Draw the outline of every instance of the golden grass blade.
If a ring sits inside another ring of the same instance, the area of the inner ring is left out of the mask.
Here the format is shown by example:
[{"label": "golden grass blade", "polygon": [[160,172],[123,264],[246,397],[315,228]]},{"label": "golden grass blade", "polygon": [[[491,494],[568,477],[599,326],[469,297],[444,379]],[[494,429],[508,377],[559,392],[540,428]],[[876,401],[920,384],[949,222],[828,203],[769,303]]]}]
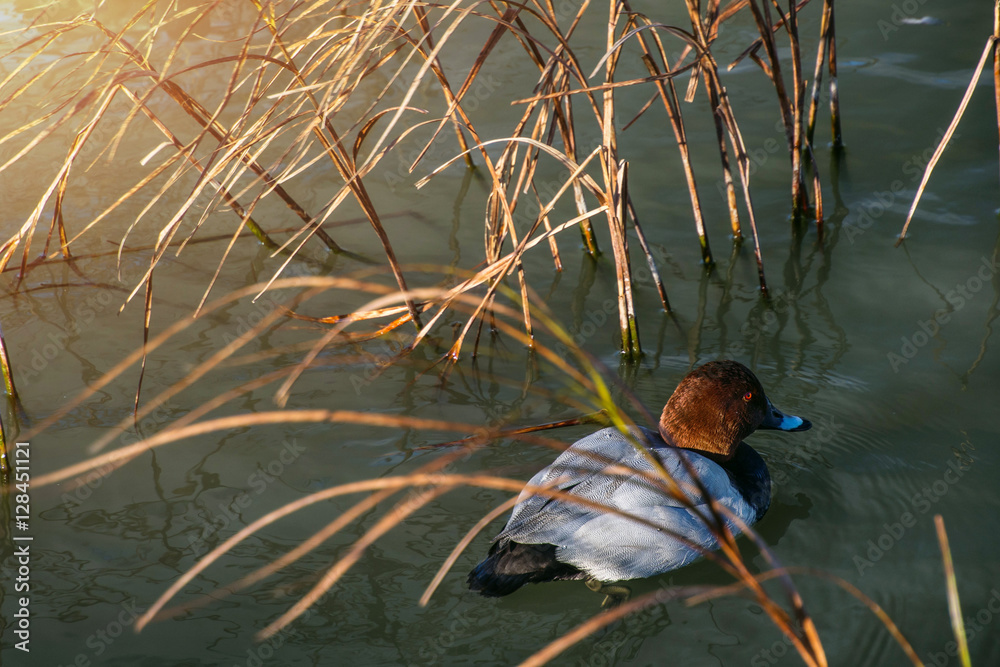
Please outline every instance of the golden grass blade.
[{"label": "golden grass blade", "polygon": [[993,35],[995,39],[994,44],[994,89],[995,105],[997,116],[998,133],[1000,133],[1000,50],[996,45],[1000,39],[1000,0],[996,0],[994,11],[994,31]]},{"label": "golden grass blade", "polygon": [[[561,272],[563,267],[557,242],[555,238],[549,237],[549,246],[553,259],[554,267],[557,272]],[[536,185],[532,179],[530,186],[536,204],[540,210],[543,205]],[[549,232],[553,229],[548,215],[540,216],[546,231]]]},{"label": "golden grass blade", "polygon": [[190,425],[181,429],[164,431],[144,440],[111,451],[91,459],[44,474],[36,478],[35,485],[39,487],[45,486],[71,478],[142,452],[184,439],[228,429],[288,423],[348,423],[395,428],[402,427],[473,432],[477,426],[437,420],[411,418],[341,410],[304,410],[282,411],[278,410],[218,418]]},{"label": "golden grass blade", "polygon": [[[58,227],[60,240],[60,249],[65,255],[69,252],[63,220],[63,204],[72,166],[79,152],[90,138],[93,132],[117,94],[117,87],[114,87],[103,96],[103,100],[98,106],[91,119],[75,137],[73,141],[69,152],[63,163],[64,167],[60,172],[54,205],[53,218],[43,255],[48,256],[48,247],[53,227]],[[26,266],[22,262],[22,275]]]},{"label": "golden grass blade", "polygon": [[816,220],[818,241],[822,242],[824,230],[824,212],[823,205],[822,190],[817,161],[816,161],[811,142],[807,141],[806,148],[813,174],[814,208],[814,212]]},{"label": "golden grass blade", "polygon": [[450,36],[474,10],[475,4],[458,11],[462,0],[454,0],[444,10],[440,22],[454,12],[458,13],[438,42],[429,53],[424,53],[424,61],[420,69],[414,78],[414,84],[409,87],[392,118],[387,126],[376,140],[370,154],[374,155],[388,139],[389,132],[395,127],[402,113],[402,108],[408,106],[417,89],[415,83],[421,81],[439,56],[440,52]]},{"label": "golden grass blade", "polygon": [[0,327],[0,372],[2,372],[3,384],[9,400],[16,409],[20,408],[21,402],[17,391],[12,367],[2,329]]},{"label": "golden grass blade", "polygon": [[[741,532],[749,536],[774,572],[785,591],[794,611],[799,626],[802,630],[801,636],[796,632],[785,612],[776,606],[749,570],[741,567],[741,579],[746,581],[759,602],[775,623],[789,638],[807,664],[814,664],[820,667],[826,667],[828,663],[820,638],[813,622],[805,607],[802,598],[791,579],[769,547],[759,535],[737,517],[731,517]],[[739,560],[739,565],[743,566],[743,562]]]},{"label": "golden grass blade", "polygon": [[[528,104],[544,100],[561,99],[571,95],[586,93],[603,92],[616,89],[635,86],[646,83],[652,83],[662,80],[669,80],[696,67],[696,63],[686,65],[675,68],[668,73],[662,73],[658,75],[585,86],[567,91],[560,91],[535,95],[531,97],[512,100],[510,105]],[[660,24],[652,24],[652,27],[671,28],[671,26],[664,26]]]},{"label": "golden grass blade", "polygon": [[817,52],[806,132],[807,142],[811,145],[814,139],[814,133],[820,97],[820,86],[822,81],[823,69],[827,55],[827,49],[831,38],[830,33],[832,14],[832,0],[824,0],[820,31],[820,38],[818,42]]},{"label": "golden grass blade", "polygon": [[843,145],[839,97],[839,88],[837,68],[836,33],[834,0],[829,1],[828,63],[830,78],[831,137],[833,149],[841,149]]},{"label": "golden grass blade", "polygon": [[799,219],[808,208],[808,200],[805,189],[803,158],[804,147],[803,136],[803,115],[806,84],[802,74],[801,50],[799,45],[798,28],[795,0],[789,0],[789,12],[785,21],[792,54],[792,83],[794,90],[792,104],[792,177],[791,191],[793,219]]},{"label": "golden grass blade", "polygon": [[256,389],[269,385],[291,372],[291,368],[280,368],[276,370],[245,382],[224,392],[218,393],[209,400],[204,402],[171,423],[169,428],[183,428],[195,422],[203,416],[239,397],[246,396]]},{"label": "golden grass blade", "polygon": [[[37,41],[40,45],[32,53],[24,57],[18,56],[18,63],[0,83],[0,90],[4,90],[12,80],[40,56],[45,54],[62,33],[71,29],[68,25],[61,30],[53,31],[46,35],[37,37],[26,42],[3,54],[6,58],[5,62],[14,62],[14,54],[33,43]],[[56,66],[58,62],[54,60],[37,73],[30,77],[6,97],[0,100],[0,111],[4,110],[30,89],[36,83],[44,79]],[[12,138],[45,121],[52,114],[45,114],[15,129],[0,138],[0,146]]]},{"label": "golden grass blade", "polygon": [[272,511],[243,528],[199,560],[197,564],[180,576],[142,615],[136,622],[136,631],[141,632],[158,614],[165,604],[184,588],[193,579],[236,545],[250,537],[262,528],[284,517],[310,505],[343,495],[367,491],[378,491],[383,490],[395,492],[409,486],[408,481],[401,478],[392,478],[390,483],[372,483],[383,480],[369,480],[342,485],[311,494]]},{"label": "golden grass blade", "polygon": [[934,518],[936,531],[942,554],[942,562],[946,580],[949,615],[952,628],[958,647],[958,654],[963,667],[972,667],[964,621],[962,615],[954,567],[944,522],[942,515],[936,514]]},{"label": "golden grass blade", "polygon": [[744,9],[747,5],[749,0],[731,0],[729,4],[719,13],[717,24],[720,24],[729,19],[742,9]]},{"label": "golden grass blade", "polygon": [[476,145],[454,156],[415,183],[417,188],[423,187],[429,180],[455,162],[463,157],[466,152],[476,149],[499,143],[518,142],[527,144],[539,150],[548,154],[560,162],[568,169],[576,173],[584,184],[588,185],[591,192],[596,195],[602,191],[592,179],[581,171],[592,158],[599,154],[599,150],[595,149],[582,164],[578,164],[569,159],[565,154],[546,144],[527,137],[507,137],[498,139],[489,140]]},{"label": "golden grass blade", "polygon": [[[649,21],[628,31],[621,37],[611,43],[605,53],[588,76],[588,79],[595,77],[602,66],[606,64],[608,60],[617,56],[622,45],[634,36],[646,30],[657,29],[666,31],[680,38],[697,51],[699,56],[705,55],[695,36],[679,27]],[[697,66],[693,63],[681,69],[672,70],[667,74],[670,78]],[[606,85],[612,83],[608,81]]]},{"label": "golden grass blade", "polygon": [[3,488],[2,494],[7,497],[7,490],[10,484],[10,461],[8,457],[7,439],[6,430],[3,421],[2,414],[0,414],[0,484]]},{"label": "golden grass blade", "polygon": [[[742,229],[738,211],[736,190],[726,142],[725,126],[719,114],[712,114],[719,148],[720,159],[726,196],[726,201],[730,219],[730,224],[734,242],[738,244],[743,238]],[[712,86],[710,77],[704,73],[703,82],[709,96],[709,101],[711,108],[715,109],[719,107],[720,103],[718,91]]]},{"label": "golden grass blade", "polygon": [[998,36],[989,36],[977,66],[958,108],[952,120],[927,164],[902,230],[895,244],[897,248],[904,239],[918,204],[933,170],[951,139],[966,109],[985,66],[987,60],[998,41]]},{"label": "golden grass blade", "polygon": [[153,286],[153,277],[151,273],[147,281],[144,305],[143,330],[143,342],[142,346],[143,352],[140,362],[139,375],[137,382],[133,407],[133,423],[137,425],[139,421],[138,408],[146,364],[147,358],[145,351],[149,336],[150,321],[152,308]]},{"label": "golden grass blade", "polygon": [[646,257],[651,276],[660,298],[661,304],[665,313],[670,313],[671,309],[669,299],[650,247],[640,223],[631,198],[628,200],[629,214],[641,247]]},{"label": "golden grass blade", "polygon": [[[50,265],[65,264],[71,264],[79,260],[92,259],[107,257],[123,256],[129,254],[145,253],[156,249],[156,245],[133,245],[128,247],[120,248],[118,242],[110,240],[108,242],[115,246],[115,250],[51,258],[45,258],[45,263]],[[211,235],[171,242],[171,247],[178,247],[181,243],[194,244],[203,244],[233,239],[231,234],[223,234],[219,235]],[[336,223],[332,226],[340,226],[363,223],[367,221],[362,219],[355,219]],[[278,229],[274,232],[282,233],[293,232],[301,229],[296,227]],[[251,232],[238,231],[239,238],[249,238],[254,236]],[[16,267],[6,267],[2,272],[10,272],[20,270]],[[322,321],[322,318],[305,318],[311,321]],[[28,266],[33,266],[41,262],[37,260]],[[8,244],[4,244],[0,249],[6,248]]]}]

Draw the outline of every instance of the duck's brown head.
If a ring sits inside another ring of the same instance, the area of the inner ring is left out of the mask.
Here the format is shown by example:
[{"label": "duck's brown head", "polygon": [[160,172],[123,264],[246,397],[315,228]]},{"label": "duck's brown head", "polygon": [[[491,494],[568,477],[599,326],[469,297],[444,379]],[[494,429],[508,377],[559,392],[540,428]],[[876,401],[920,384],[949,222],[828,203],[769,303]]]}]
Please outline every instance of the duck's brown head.
[{"label": "duck's brown head", "polygon": [[756,376],[745,366],[735,361],[725,360],[706,363],[686,375],[673,393],[665,407],[659,423],[659,430],[665,441],[676,446],[704,453],[714,459],[724,461],[731,458],[741,441],[759,428],[792,431],[803,431],[811,428],[811,422],[797,417],[785,415],[772,406]]}]

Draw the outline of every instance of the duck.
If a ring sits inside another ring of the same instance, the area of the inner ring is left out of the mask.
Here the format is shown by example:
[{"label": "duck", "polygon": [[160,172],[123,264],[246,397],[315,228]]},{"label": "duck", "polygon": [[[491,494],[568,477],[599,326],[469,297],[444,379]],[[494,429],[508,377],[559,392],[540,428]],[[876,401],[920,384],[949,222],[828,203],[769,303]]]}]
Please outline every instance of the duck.
[{"label": "duck", "polygon": [[[468,575],[468,588],[490,598],[509,595],[526,584],[563,580],[585,580],[589,588],[610,593],[605,606],[616,591],[609,583],[650,577],[683,567],[720,546],[703,517],[710,517],[705,491],[747,526],[761,520],[771,503],[771,479],[764,459],[743,440],[759,428],[795,432],[811,429],[809,420],[784,414],[772,405],[755,373],[735,360],[718,360],[696,367],[681,380],[662,411],[657,430],[634,425],[622,430],[611,426],[578,440],[532,478],[521,493],[504,529],[495,537],[487,555]],[[634,442],[642,442],[689,498],[689,503],[681,502],[652,480],[663,476]],[[541,488],[561,491],[591,504],[584,504],[527,490]],[[639,518],[642,522],[595,507],[594,502]],[[734,536],[741,532],[739,523],[728,517],[724,519]],[[692,472],[701,483],[701,490],[695,485]]]}]

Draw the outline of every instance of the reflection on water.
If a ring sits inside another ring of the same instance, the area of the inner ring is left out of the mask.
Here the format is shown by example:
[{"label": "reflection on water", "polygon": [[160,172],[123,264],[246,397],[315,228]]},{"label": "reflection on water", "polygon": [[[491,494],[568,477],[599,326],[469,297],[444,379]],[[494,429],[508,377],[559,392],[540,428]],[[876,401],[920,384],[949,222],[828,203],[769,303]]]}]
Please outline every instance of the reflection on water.
[{"label": "reflection on water", "polygon": [[[721,202],[704,197],[719,264],[709,272],[700,267],[678,161],[649,138],[669,134],[662,120],[645,119],[621,136],[636,178],[632,188],[674,309],[664,315],[649,277],[637,276],[643,359],[624,365],[617,354],[614,266],[608,257],[586,259],[572,230],[559,239],[561,273],[541,246],[525,266],[532,286],[579,344],[604,364],[622,406],[632,393],[655,415],[687,369],[711,359],[732,357],[752,366],[778,406],[811,419],[816,427],[801,443],[758,432],[751,441],[767,460],[774,482],[774,505],[758,528],[782,562],[819,568],[846,579],[882,605],[929,664],[954,664],[933,514],[947,521],[974,665],[1000,662],[995,524],[1000,497],[995,481],[999,358],[992,332],[1000,298],[998,272],[980,273],[997,259],[995,116],[985,89],[973,100],[959,139],[937,170],[905,248],[892,248],[914,188],[908,164],[926,152],[953,112],[979,50],[986,19],[959,8],[935,7],[941,25],[905,26],[885,39],[876,22],[844,8],[841,82],[847,152],[838,159],[818,151],[828,215],[822,241],[813,227],[788,222],[785,160],[760,160],[754,183],[770,298],[759,298],[752,248],[746,243],[725,259],[728,219]],[[239,529],[284,504],[342,482],[406,473],[441,454],[430,446],[454,435],[349,425],[248,428],[172,444],[72,483],[33,491],[32,600],[33,664],[413,664],[513,664],[596,613],[595,596],[577,581],[531,586],[497,602],[467,593],[463,576],[495,528],[478,537],[424,609],[415,602],[453,546],[477,520],[509,496],[497,491],[459,488],[437,499],[373,545],[305,620],[263,644],[252,637],[281,614],[382,515],[371,511],[300,562],[248,590],[202,602],[201,598],[293,548],[360,498],[338,498],[289,516],[241,545],[185,588],[172,604],[199,603],[135,635],[134,619],[185,570]],[[576,397],[565,377],[510,338],[484,330],[477,359],[466,358],[443,380],[432,363],[449,346],[457,318],[443,322],[434,339],[403,365],[386,366],[401,341],[381,341],[325,352],[293,388],[290,407],[361,410],[482,424],[533,424],[576,416]],[[141,308],[117,309],[149,261],[142,253],[124,254],[121,279],[106,257],[52,265],[31,272],[15,294],[10,272],[0,317],[21,381],[27,424],[38,422],[141,344]],[[799,665],[799,659],[760,609],[740,597],[689,607],[670,603],[601,630],[562,656],[565,664],[714,664]],[[468,269],[481,257],[482,184],[472,172],[451,169],[418,193],[411,193],[412,176],[373,186],[373,195],[398,214],[385,224],[407,260]],[[802,576],[797,581],[833,664],[903,664],[902,653],[867,609],[829,582]],[[246,354],[260,353],[253,363],[220,367],[110,445],[128,445],[239,384],[293,364],[320,329],[305,321],[267,331]],[[273,304],[241,302],[212,313],[148,359],[142,396],[158,394],[269,313]],[[100,438],[133,409],[136,374],[110,384],[34,442],[38,474],[84,458],[83,446]],[[205,242],[167,259],[156,276],[165,289],[153,314],[154,333],[188,314],[211,279],[222,245]],[[526,479],[555,456],[550,449],[504,439],[452,465],[455,472],[491,471]],[[236,245],[214,295],[268,278],[281,261],[254,247]],[[702,563],[635,585],[636,592],[728,582],[713,564]],[[316,256],[290,265],[296,275],[337,275],[368,266],[358,259]],[[273,389],[259,389],[224,410],[231,414],[274,410]],[[31,175],[19,173],[4,181],[4,204],[21,211]],[[764,94],[762,76],[740,68],[731,80],[732,94]],[[332,293],[311,314],[339,314],[358,304],[351,295]],[[364,252],[379,256],[365,224],[339,228]],[[964,46],[924,53],[901,29]],[[4,586],[4,659],[21,665],[9,646],[11,590]],[[317,202],[331,195],[328,174],[311,179]],[[568,443],[590,429],[582,425],[553,434]],[[876,216],[874,202],[885,192],[895,193]],[[746,136],[750,148],[764,145],[766,134]],[[105,240],[92,240],[88,251],[108,251]],[[892,3],[882,2],[876,15],[891,16]]]},{"label": "reflection on water", "polygon": [[[917,54],[884,53],[879,58],[856,64],[858,74],[896,79],[902,82],[929,88],[936,88],[964,90],[969,84],[975,62],[971,62],[958,70],[942,72],[930,72],[905,65],[918,60]],[[993,86],[988,78],[984,77],[978,81],[979,86]]]}]

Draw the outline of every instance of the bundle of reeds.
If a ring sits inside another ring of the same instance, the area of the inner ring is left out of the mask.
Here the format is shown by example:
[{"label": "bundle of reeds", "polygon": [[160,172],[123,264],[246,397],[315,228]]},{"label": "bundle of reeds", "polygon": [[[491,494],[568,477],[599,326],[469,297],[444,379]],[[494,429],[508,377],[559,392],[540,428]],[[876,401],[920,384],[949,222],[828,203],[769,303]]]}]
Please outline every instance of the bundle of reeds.
[{"label": "bundle of reeds", "polygon": [[[600,19],[601,6],[587,2],[571,8],[549,2],[430,5],[406,0],[374,3],[257,3],[255,12],[233,12],[214,2],[180,8],[151,2],[129,17],[104,19],[101,12],[66,17],[59,3],[48,5],[5,56],[20,62],[0,84],[0,113],[48,85],[57,91],[41,114],[0,138],[10,152],[0,171],[20,168],[42,144],[65,143],[65,159],[43,176],[35,210],[0,246],[0,270],[21,250],[20,274],[56,255],[71,256],[77,241],[133,202],[146,201],[122,235],[121,253],[154,206],[175,206],[156,231],[148,269],[131,289],[129,301],[143,288],[150,307],[156,264],[175,243],[178,252],[200,235],[218,205],[238,216],[218,265],[224,264],[243,227],[284,259],[276,278],[313,239],[331,253],[349,253],[324,227],[348,198],[356,202],[374,231],[399,290],[406,293],[408,281],[366,182],[385,168],[384,158],[401,144],[423,137],[410,170],[426,159],[430,148],[454,135],[456,157],[435,168],[428,178],[458,159],[483,171],[487,182],[484,267],[455,293],[482,287],[480,308],[469,317],[450,354],[457,359],[470,329],[488,315],[499,283],[516,274],[522,304],[527,308],[523,253],[546,240],[557,268],[561,265],[555,235],[572,226],[580,229],[587,253],[599,252],[592,221],[606,219],[616,268],[622,353],[640,354],[628,236],[633,232],[643,249],[665,311],[670,303],[628,190],[628,160],[618,149],[616,92],[625,87],[652,87],[652,99],[633,115],[646,114],[659,98],[676,138],[703,264],[714,262],[674,78],[688,76],[685,101],[693,102],[700,86],[715,124],[733,240],[738,243],[743,234],[730,155],[734,155],[745,208],[753,236],[761,290],[767,291],[750,188],[750,165],[733,105],[722,83],[712,50],[723,22],[751,14],[761,36],[744,51],[773,82],[791,159],[793,213],[808,211],[805,163],[813,170],[813,215],[822,228],[822,199],[812,146],[823,68],[829,67],[834,144],[840,143],[832,0],[825,0],[812,92],[807,111],[798,24],[800,4],[740,0],[729,3],[686,1],[688,27],[663,24],[623,3],[606,3],[605,54],[591,66],[579,57],[579,24]],[[540,74],[530,96],[512,100],[514,121],[507,136],[484,136],[464,102],[488,68],[499,43],[513,40]],[[145,173],[118,192],[100,193],[105,207],[87,220],[68,215],[75,175],[101,158],[114,160],[122,145],[154,131],[163,139],[144,159]],[[326,163],[341,185],[317,210],[307,210],[295,193],[295,176]],[[263,202],[279,200],[302,224],[290,235],[266,228],[254,215]],[[432,304],[408,302],[393,326],[413,322],[421,339],[451,301]],[[205,46],[200,32],[219,19],[242,35],[201,62],[192,56]],[[485,24],[490,33],[474,59],[451,43],[460,35]],[[539,160],[553,160],[568,172],[559,187],[541,188],[536,181]],[[791,83],[786,85],[776,37],[784,29],[791,46]],[[638,57],[649,76],[618,80],[621,62]],[[209,76],[225,83],[208,98],[192,92],[194,79]],[[422,120],[414,103],[430,85],[436,118]],[[527,196],[538,209],[526,228],[518,229],[514,215]],[[597,146],[580,146],[590,117],[600,134]],[[565,199],[577,213],[567,220],[551,219]],[[31,260],[31,243],[45,231],[42,257]],[[666,40],[678,43],[682,53],[672,63],[667,56]],[[165,50],[158,39],[165,30],[177,39]],[[217,269],[198,306],[203,306],[219,274]],[[530,341],[531,312],[522,318]]]}]

